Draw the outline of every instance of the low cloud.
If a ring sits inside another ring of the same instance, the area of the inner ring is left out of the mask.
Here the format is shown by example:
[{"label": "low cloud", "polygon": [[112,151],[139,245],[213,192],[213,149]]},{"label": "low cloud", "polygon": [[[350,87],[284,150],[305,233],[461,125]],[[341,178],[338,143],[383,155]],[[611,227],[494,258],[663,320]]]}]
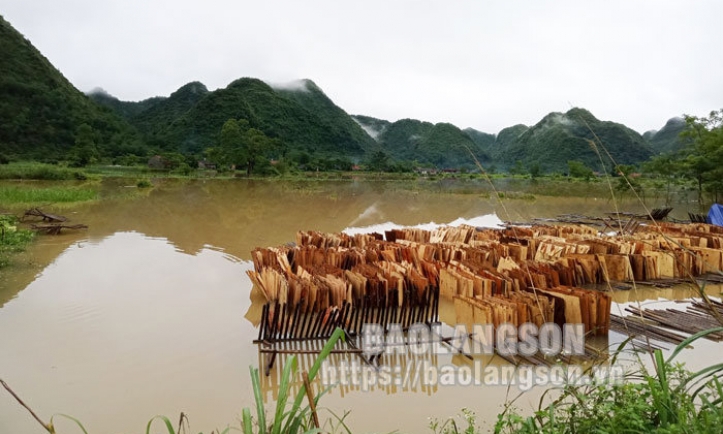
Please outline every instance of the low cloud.
[{"label": "low cloud", "polygon": [[378,138],[381,134],[383,131],[383,129],[379,129],[375,128],[371,125],[366,125],[362,123],[358,120],[356,118],[352,117],[353,120],[371,137],[375,140],[378,140]]},{"label": "low cloud", "polygon": [[109,97],[113,97],[113,95],[112,95],[104,89],[100,87],[96,87],[85,93],[88,95],[101,95]]},{"label": "low cloud", "polygon": [[269,86],[276,90],[297,91],[305,92],[309,92],[308,84],[306,80],[301,79],[288,82],[281,82],[283,83],[275,82],[266,82]]}]

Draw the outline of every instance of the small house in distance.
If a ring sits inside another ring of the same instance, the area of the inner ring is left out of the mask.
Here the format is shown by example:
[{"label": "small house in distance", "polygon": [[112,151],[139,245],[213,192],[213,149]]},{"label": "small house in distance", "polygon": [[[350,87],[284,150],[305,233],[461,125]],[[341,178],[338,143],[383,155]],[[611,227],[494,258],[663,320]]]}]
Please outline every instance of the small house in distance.
[{"label": "small house in distance", "polygon": [[148,167],[152,169],[158,170],[162,170],[166,168],[167,164],[167,161],[163,156],[159,155],[155,155],[149,159],[148,162]]},{"label": "small house in distance", "polygon": [[438,172],[436,168],[424,167],[418,167],[415,170],[417,174],[423,175],[436,175]]},{"label": "small house in distance", "polygon": [[198,168],[201,169],[212,170],[216,170],[218,166],[214,163],[210,162],[205,159],[198,161]]}]

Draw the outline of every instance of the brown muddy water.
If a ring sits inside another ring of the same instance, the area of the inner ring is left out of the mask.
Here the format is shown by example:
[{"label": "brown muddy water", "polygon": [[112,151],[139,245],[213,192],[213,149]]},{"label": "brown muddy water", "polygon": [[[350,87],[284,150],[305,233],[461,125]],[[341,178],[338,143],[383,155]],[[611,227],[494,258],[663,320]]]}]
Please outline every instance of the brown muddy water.
[{"label": "brown muddy water", "polygon": [[[296,230],[340,231],[392,222],[401,225],[471,221],[477,224],[493,224],[501,220],[522,221],[568,213],[599,215],[616,209],[606,197],[544,197],[503,200],[492,199],[483,187],[371,181],[284,182],[278,181],[155,181],[155,188],[130,198],[120,192],[127,188],[122,180],[104,180],[101,200],[59,211],[89,226],[88,231],[41,237],[0,276],[0,377],[9,383],[41,417],[64,412],[80,419],[90,433],[141,433],[150,418],[161,413],[175,420],[181,411],[188,415],[194,433],[238,424],[242,408],[253,405],[248,366],[259,366],[259,350],[252,342],[257,333],[254,323],[261,305],[252,301],[250,282],[244,271],[251,269],[250,250],[294,241]],[[466,407],[477,413],[480,424],[491,425],[507,400],[520,392],[501,386],[439,386],[414,389],[399,387],[373,388],[338,387],[322,398],[321,406],[338,414],[352,410],[345,422],[356,432],[426,432],[430,417],[446,418]],[[43,433],[42,428],[5,392],[0,390],[0,433]],[[693,294],[689,288],[670,290],[643,289],[616,294],[619,303],[682,298]],[[537,405],[538,391],[525,394],[515,405],[524,409]],[[439,355],[432,359],[433,363],[462,365],[469,362],[460,357]],[[263,380],[267,400],[273,399],[277,371]],[[703,362],[714,359],[721,347],[702,346]],[[618,204],[623,211],[641,212],[643,207],[629,199]],[[683,219],[692,206],[679,205],[675,216]],[[79,432],[67,423],[59,421],[60,432]],[[453,322],[449,306],[442,306],[443,320]],[[621,341],[620,335],[610,334],[610,344]],[[653,199],[647,206],[660,206]],[[331,414],[322,409],[322,419]]]}]

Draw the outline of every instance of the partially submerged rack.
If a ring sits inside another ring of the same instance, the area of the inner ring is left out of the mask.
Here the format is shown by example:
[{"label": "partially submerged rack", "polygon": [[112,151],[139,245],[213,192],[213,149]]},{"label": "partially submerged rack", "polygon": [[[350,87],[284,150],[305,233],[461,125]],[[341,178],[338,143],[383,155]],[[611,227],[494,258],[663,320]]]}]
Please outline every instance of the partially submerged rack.
[{"label": "partially submerged rack", "polygon": [[[86,229],[89,227],[84,224],[72,224],[68,223],[69,219],[64,216],[47,213],[36,207],[26,211],[21,218],[21,221],[26,221],[30,218],[36,218],[35,222],[31,222],[30,225],[31,229],[51,235],[59,235],[63,229],[74,230]],[[36,220],[40,217],[40,221]]]},{"label": "partially submerged rack", "polygon": [[254,250],[252,254],[255,270],[247,272],[268,301],[263,309],[258,341],[271,341],[324,338],[330,336],[335,327],[342,327],[351,337],[360,334],[364,323],[378,323],[385,329],[391,324],[400,324],[405,328],[417,322],[431,323],[438,321],[439,290],[437,266],[419,260],[415,250],[382,241],[379,235],[358,235],[353,237],[343,234],[321,234],[313,232],[300,232],[297,236],[297,245]]},{"label": "partially submerged rack", "polygon": [[467,226],[439,228],[431,231],[411,228],[390,230],[383,234],[328,234],[310,231],[297,233],[295,245],[255,249],[252,253],[254,269],[247,273],[266,299],[257,341],[267,343],[326,338],[338,326],[350,336],[360,335],[364,323],[379,323],[385,331],[390,324],[401,324],[403,328],[419,322],[431,324],[439,321],[439,297],[444,296],[454,301],[458,322],[468,324],[537,323],[582,323],[588,335],[606,336],[611,326],[611,298],[609,290],[589,289],[594,286],[611,288],[625,282],[674,282],[721,270],[723,263],[723,228],[702,223],[684,224],[654,222],[618,225],[625,230],[606,234],[591,226],[579,224],[554,224],[486,229]]},{"label": "partially submerged rack", "polygon": [[43,224],[33,223],[29,226],[34,230],[43,232],[49,235],[59,235],[63,229],[75,230],[86,229],[89,227],[84,224],[75,224],[51,223]]}]

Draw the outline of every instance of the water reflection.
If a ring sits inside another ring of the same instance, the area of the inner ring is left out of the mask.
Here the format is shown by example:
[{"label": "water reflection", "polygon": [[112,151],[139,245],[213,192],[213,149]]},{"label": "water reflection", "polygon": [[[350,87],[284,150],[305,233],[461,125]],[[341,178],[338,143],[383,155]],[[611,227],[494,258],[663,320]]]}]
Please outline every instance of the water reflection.
[{"label": "water reflection", "polygon": [[[102,183],[102,200],[72,209],[72,220],[88,224],[89,230],[41,238],[0,277],[0,374],[42,414],[69,413],[81,419],[90,432],[138,432],[153,415],[188,413],[194,430],[207,432],[237,420],[242,407],[253,404],[247,366],[260,364],[259,348],[252,343],[260,316],[260,304],[244,271],[250,269],[249,253],[254,247],[278,245],[293,240],[298,229],[334,232],[360,227],[383,230],[386,223],[412,225],[469,221],[476,225],[493,225],[501,220],[525,220],[567,213],[601,214],[611,210],[610,202],[597,198],[552,198],[504,201],[490,198],[489,188],[480,183],[458,184],[430,184],[382,182],[167,181],[156,181],[157,187],[129,199],[125,181],[107,180]],[[420,391],[386,386],[365,392],[351,386],[332,389],[322,403],[341,415],[343,409],[353,409],[348,424],[358,430],[387,431],[401,427],[413,432],[426,430],[427,420],[419,415],[449,416],[463,407],[473,408],[483,420],[493,420],[510,392],[506,387],[435,387]],[[0,394],[0,432],[43,432],[7,394]],[[636,297],[679,296],[675,291],[646,289],[615,295],[620,302]],[[263,381],[267,399],[273,396],[283,358]],[[435,363],[463,365],[470,362],[461,357],[439,356]],[[535,405],[540,393],[535,391],[517,402],[520,407]],[[442,320],[454,317],[453,307],[445,302],[439,307]],[[638,213],[642,207],[630,202],[625,209]],[[378,418],[394,407],[395,418]],[[503,363],[496,358],[484,363]]]}]

